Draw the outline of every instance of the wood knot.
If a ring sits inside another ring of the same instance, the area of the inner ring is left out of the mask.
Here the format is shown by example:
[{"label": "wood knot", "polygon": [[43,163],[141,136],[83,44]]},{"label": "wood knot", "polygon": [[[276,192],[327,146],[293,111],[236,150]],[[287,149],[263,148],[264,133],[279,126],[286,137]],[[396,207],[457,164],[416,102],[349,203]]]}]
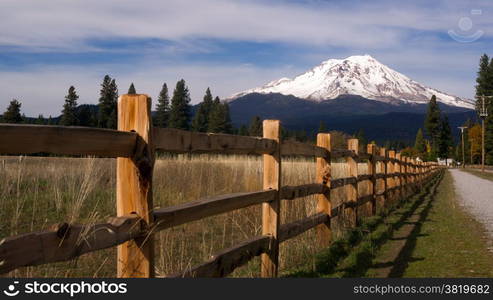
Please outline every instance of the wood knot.
[{"label": "wood knot", "polygon": [[68,223],[61,223],[53,225],[53,228],[56,232],[57,237],[61,239],[65,237],[69,230],[69,226],[70,227]]}]

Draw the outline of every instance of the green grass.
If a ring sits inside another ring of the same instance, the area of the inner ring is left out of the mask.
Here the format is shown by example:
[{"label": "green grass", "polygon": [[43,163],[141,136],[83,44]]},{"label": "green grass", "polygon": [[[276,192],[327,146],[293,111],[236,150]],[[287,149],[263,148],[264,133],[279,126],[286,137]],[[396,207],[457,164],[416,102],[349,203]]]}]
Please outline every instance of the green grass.
[{"label": "green grass", "polygon": [[484,227],[471,216],[459,205],[454,192],[453,179],[447,171],[439,187],[431,208],[427,217],[422,223],[421,230],[409,238],[417,240],[403,277],[493,277],[493,253],[488,250],[488,241],[486,240]]},{"label": "green grass", "polygon": [[361,227],[352,231],[345,237],[336,241],[328,248],[317,254],[315,268],[308,266],[286,273],[285,276],[302,277],[380,277],[384,276],[393,277],[493,277],[493,253],[489,251],[484,228],[461,207],[455,197],[453,179],[449,173],[445,172],[442,178],[437,177],[437,182],[430,182],[416,195],[391,212],[387,217],[376,217]]},{"label": "green grass", "polygon": [[489,172],[485,171],[486,172],[481,172],[480,170],[474,169],[467,169],[466,167],[465,171],[464,169],[460,169],[462,170],[466,172],[484,179],[491,180],[493,180],[493,172]]},{"label": "green grass", "polygon": [[379,248],[383,244],[390,238],[393,231],[401,227],[409,216],[415,211],[421,200],[429,191],[434,184],[439,178],[432,180],[418,193],[409,198],[408,201],[401,202],[401,206],[391,210],[387,217],[381,216],[377,216],[365,219],[360,227],[350,231],[341,238],[333,242],[331,246],[316,255],[314,268],[307,265],[296,270],[292,270],[285,273],[284,276],[289,277],[361,277],[365,275],[372,264],[372,260],[376,255]]}]

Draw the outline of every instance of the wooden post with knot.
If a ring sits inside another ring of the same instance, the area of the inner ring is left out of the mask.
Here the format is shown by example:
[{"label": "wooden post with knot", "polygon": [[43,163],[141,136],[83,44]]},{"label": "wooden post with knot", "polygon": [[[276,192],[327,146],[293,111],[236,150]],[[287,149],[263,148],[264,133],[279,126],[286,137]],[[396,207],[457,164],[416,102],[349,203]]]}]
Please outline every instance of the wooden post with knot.
[{"label": "wooden post with knot", "polygon": [[[325,188],[323,193],[318,195],[317,208],[317,213],[323,212],[330,216],[331,214],[330,190],[331,176],[331,157],[330,159],[331,143],[330,134],[324,133],[319,133],[317,136],[317,146],[326,149],[328,152],[326,157],[317,157],[316,162],[316,176],[317,183],[323,184]],[[317,225],[317,234],[318,242],[320,247],[326,247],[330,244],[331,238],[330,218],[329,221],[323,224]]]},{"label": "wooden post with knot", "polygon": [[[116,185],[117,205],[117,216],[136,214],[148,225],[153,222],[151,211],[153,207],[152,194],[152,177],[154,165],[154,151],[152,143],[151,100],[147,95],[121,95],[118,101],[118,131],[133,131],[138,134],[134,154],[131,158],[117,157],[117,181]],[[152,236],[147,236],[120,244],[117,250],[117,277],[140,277],[145,278],[154,277],[154,264],[153,241]]]}]

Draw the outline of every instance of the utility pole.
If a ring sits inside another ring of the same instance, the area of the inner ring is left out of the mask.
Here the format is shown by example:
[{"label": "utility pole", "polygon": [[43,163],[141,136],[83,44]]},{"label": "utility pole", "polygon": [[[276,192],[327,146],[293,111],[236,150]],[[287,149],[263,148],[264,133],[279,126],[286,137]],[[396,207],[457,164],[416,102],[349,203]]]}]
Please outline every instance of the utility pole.
[{"label": "utility pole", "polygon": [[486,96],[482,95],[481,98],[481,104],[479,107],[479,117],[481,118],[482,122],[482,168],[481,166],[482,172],[484,172],[485,166],[485,120],[488,116],[488,107],[486,103],[487,98],[492,98],[493,96]]},{"label": "utility pole", "polygon": [[461,131],[462,147],[462,168],[465,168],[465,152],[464,135],[464,129],[467,129],[467,127],[461,126],[459,127],[458,127]]}]

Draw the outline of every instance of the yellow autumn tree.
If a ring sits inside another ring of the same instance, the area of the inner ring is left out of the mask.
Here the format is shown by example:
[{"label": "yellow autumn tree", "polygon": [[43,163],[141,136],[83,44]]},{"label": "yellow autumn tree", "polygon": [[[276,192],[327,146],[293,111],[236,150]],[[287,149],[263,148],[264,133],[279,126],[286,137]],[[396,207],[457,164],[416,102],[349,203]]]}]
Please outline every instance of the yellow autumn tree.
[{"label": "yellow autumn tree", "polygon": [[471,149],[471,153],[472,161],[478,163],[481,159],[481,152],[482,136],[481,127],[478,123],[469,129],[468,132],[469,141]]}]

